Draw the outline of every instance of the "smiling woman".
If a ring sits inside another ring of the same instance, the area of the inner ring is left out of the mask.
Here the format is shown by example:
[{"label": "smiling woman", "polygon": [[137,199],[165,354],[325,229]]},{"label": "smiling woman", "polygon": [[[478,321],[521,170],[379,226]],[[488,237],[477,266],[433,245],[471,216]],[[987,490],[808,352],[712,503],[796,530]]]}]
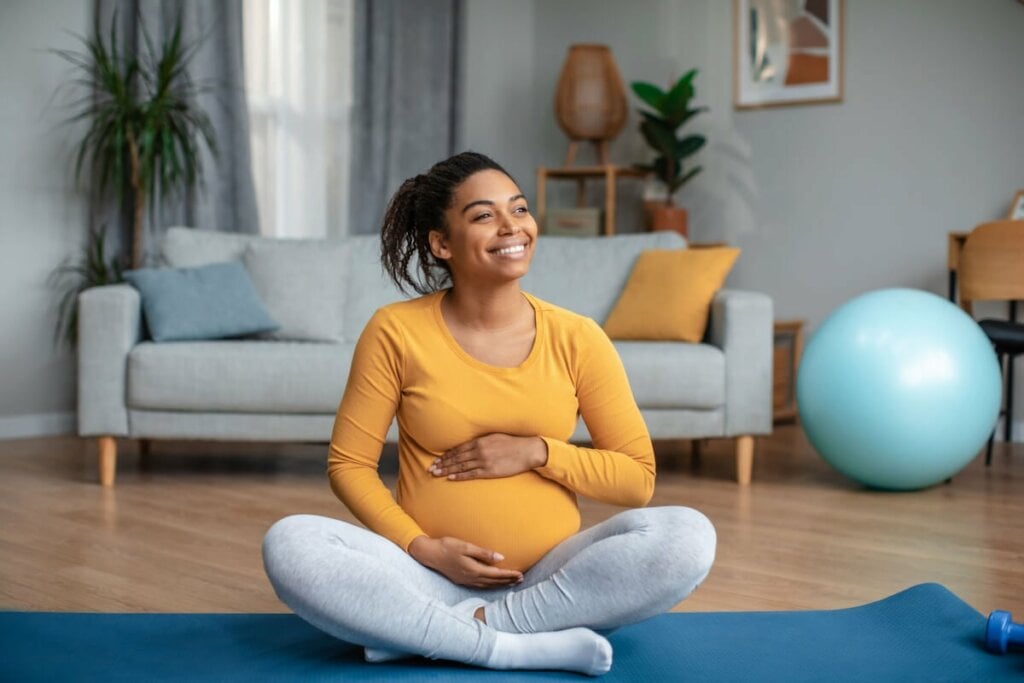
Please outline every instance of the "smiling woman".
[{"label": "smiling woman", "polygon": [[[403,183],[389,204],[382,230],[382,265],[400,288],[411,287],[422,296],[378,308],[359,338],[329,447],[328,472],[332,489],[367,529],[323,517],[293,516],[274,524],[264,541],[265,568],[279,596],[299,615],[331,634],[365,646],[368,661],[382,661],[412,654],[498,668],[561,669],[596,675],[611,668],[611,645],[593,629],[609,630],[671,609],[705,579],[715,555],[715,531],[703,514],[684,506],[629,510],[581,532],[576,494],[628,508],[644,507],[654,491],[655,465],[651,441],[612,343],[595,321],[541,300],[519,289],[537,246],[537,227],[519,186],[496,162],[482,155],[466,151]],[[382,481],[377,468],[387,430],[396,416],[399,424],[399,479],[395,497]],[[581,415],[594,442],[587,449],[568,443]]]}]

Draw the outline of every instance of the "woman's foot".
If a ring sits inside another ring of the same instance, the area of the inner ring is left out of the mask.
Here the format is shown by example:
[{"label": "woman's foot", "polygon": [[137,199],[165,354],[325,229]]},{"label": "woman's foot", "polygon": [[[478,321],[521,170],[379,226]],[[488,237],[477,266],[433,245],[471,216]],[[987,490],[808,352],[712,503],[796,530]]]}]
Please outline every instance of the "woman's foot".
[{"label": "woman's foot", "polygon": [[498,669],[537,669],[573,671],[592,676],[602,675],[611,669],[613,655],[612,647],[605,638],[586,628],[579,627],[560,631],[519,634],[498,632],[494,649],[487,663],[488,667]]}]

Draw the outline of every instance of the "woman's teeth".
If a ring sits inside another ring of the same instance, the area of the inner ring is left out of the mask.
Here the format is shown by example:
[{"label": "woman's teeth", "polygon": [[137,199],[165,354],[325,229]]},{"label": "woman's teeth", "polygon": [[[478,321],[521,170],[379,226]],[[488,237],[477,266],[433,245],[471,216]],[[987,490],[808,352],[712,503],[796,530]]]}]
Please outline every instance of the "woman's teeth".
[{"label": "woman's teeth", "polygon": [[499,249],[494,252],[500,255],[509,255],[521,253],[525,250],[525,245],[517,245],[519,246],[510,247]]}]

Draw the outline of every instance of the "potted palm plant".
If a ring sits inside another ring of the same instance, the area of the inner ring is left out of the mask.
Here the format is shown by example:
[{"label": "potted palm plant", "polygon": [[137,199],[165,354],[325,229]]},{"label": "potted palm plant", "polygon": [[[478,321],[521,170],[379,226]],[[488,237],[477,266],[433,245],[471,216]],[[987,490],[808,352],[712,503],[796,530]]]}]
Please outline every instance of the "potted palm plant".
[{"label": "potted palm plant", "polygon": [[[85,174],[94,185],[94,195],[100,198],[111,196],[124,205],[129,202],[133,213],[130,250],[132,269],[142,266],[145,210],[163,199],[202,183],[201,144],[217,155],[212,126],[206,113],[197,105],[196,96],[203,90],[188,77],[187,68],[200,43],[185,44],[180,15],[158,45],[142,24],[142,47],[138,56],[127,54],[118,35],[116,13],[111,22],[109,37],[105,39],[98,22],[91,37],[81,37],[84,51],[60,50],[53,51],[76,69],[73,83],[83,87],[90,93],[75,104],[68,123],[84,120],[89,124],[77,145],[74,176],[79,183]],[[58,297],[57,337],[75,344],[75,312],[78,292],[88,287],[119,281],[123,266],[117,255],[106,255],[102,229],[89,231],[80,257],[64,261],[51,275]]]},{"label": "potted palm plant", "polygon": [[675,193],[703,169],[699,166],[688,168],[684,161],[703,147],[706,142],[706,137],[696,134],[680,136],[679,129],[696,114],[706,111],[707,107],[691,107],[691,101],[695,94],[693,81],[698,72],[695,68],[684,74],[666,91],[651,83],[640,81],[631,82],[631,87],[635,95],[652,110],[639,109],[642,118],[640,130],[645,140],[657,154],[652,164],[637,165],[653,173],[664,187],[665,202],[655,207],[650,218],[652,230],[673,229],[687,237],[688,231],[686,209],[675,205],[673,198]]}]

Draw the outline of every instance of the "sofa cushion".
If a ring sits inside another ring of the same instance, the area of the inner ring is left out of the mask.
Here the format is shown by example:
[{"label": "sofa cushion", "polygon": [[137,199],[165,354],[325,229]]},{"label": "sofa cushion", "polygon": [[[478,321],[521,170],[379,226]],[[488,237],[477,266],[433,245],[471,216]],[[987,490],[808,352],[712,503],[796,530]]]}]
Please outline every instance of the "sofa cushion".
[{"label": "sofa cushion", "polygon": [[133,348],[128,359],[128,406],[137,409],[229,412],[331,414],[336,412],[345,387],[354,348],[354,344],[339,344],[279,341],[222,341],[212,342],[140,343]]},{"label": "sofa cushion", "polygon": [[140,292],[145,321],[151,337],[157,342],[235,337],[275,330],[280,326],[269,314],[243,265],[235,260],[192,268],[145,268],[124,272],[124,278]]},{"label": "sofa cushion", "polygon": [[[349,277],[344,317],[345,336],[347,341],[356,341],[367,323],[377,309],[390,303],[417,296],[415,293],[407,294],[402,293],[385,273],[380,260],[381,239],[379,235],[356,235],[348,238],[349,257],[347,273]],[[415,258],[410,265],[410,271],[415,274],[418,262]]]},{"label": "sofa cushion", "polygon": [[[282,326],[268,338],[312,341],[339,341],[343,339],[343,316],[347,284],[350,278],[346,272],[348,239],[308,238],[276,238],[245,234],[229,233],[177,226],[166,229],[162,244],[162,255],[165,262],[174,267],[193,267],[217,261],[235,260],[243,261],[269,311]],[[316,281],[310,288],[308,280]]]},{"label": "sofa cushion", "polygon": [[311,341],[343,341],[343,316],[345,304],[348,260],[348,248],[346,243],[339,241],[325,241],[321,243],[282,241],[271,243],[263,241],[251,242],[243,255],[243,261],[263,302],[281,328],[265,336],[273,339]]},{"label": "sofa cushion", "polygon": [[691,344],[679,342],[613,341],[622,361],[638,406],[642,409],[671,408],[706,409],[718,408],[725,403],[725,355],[720,349],[708,344]]},{"label": "sofa cushion", "polygon": [[628,234],[605,237],[572,237],[542,236],[538,238],[532,263],[528,272],[521,281],[522,288],[541,299],[591,318],[600,324],[604,322],[619,296],[640,253],[649,249],[675,249],[685,247],[687,241],[677,233],[670,231]]},{"label": "sofa cushion", "polygon": [[702,249],[646,250],[639,256],[623,291],[603,326],[605,331],[612,339],[663,340],[698,342],[704,337],[712,299],[724,283],[739,253],[739,249],[728,247]]},{"label": "sofa cushion", "polygon": [[240,260],[247,246],[254,241],[267,239],[254,235],[214,231],[178,226],[167,228],[164,234],[161,247],[162,256],[167,265],[174,267],[194,267],[216,262]]}]

